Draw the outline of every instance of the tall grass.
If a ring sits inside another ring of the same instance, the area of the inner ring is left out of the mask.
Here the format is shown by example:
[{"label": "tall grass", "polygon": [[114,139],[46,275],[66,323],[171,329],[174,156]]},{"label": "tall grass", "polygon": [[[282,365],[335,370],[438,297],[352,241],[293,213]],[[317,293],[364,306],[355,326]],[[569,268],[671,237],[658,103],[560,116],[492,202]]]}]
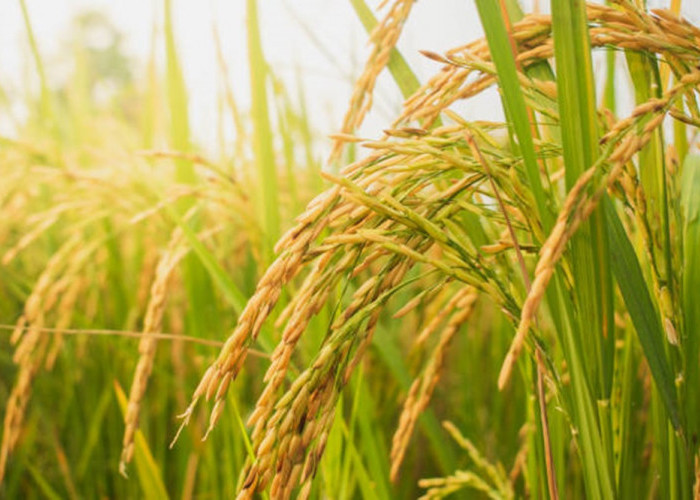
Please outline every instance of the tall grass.
[{"label": "tall grass", "polygon": [[[192,141],[170,3],[165,0],[165,78],[152,69],[148,82],[135,82],[109,105],[65,99],[42,81],[40,98],[27,100],[35,114],[15,140],[3,139],[1,301],[3,323],[15,323],[11,339],[15,355],[2,358],[5,411],[0,466],[4,496],[80,497],[86,496],[332,498],[476,497],[601,498],[632,497],[697,498],[700,487],[698,439],[700,364],[694,295],[698,288],[698,157],[700,30],[669,11],[649,11],[631,1],[605,5],[552,1],[551,15],[524,15],[515,1],[475,1],[486,37],[441,54],[423,52],[436,63],[435,76],[420,85],[396,47],[413,2],[402,0],[386,3],[379,19],[362,1],[351,1],[371,40],[370,56],[353,94],[332,157],[336,161],[369,110],[377,76],[387,68],[406,99],[402,111],[380,139],[362,142],[366,154],[336,174],[323,172],[327,190],[319,193],[319,164],[299,166],[298,157],[315,164],[309,121],[265,59],[255,0],[247,1],[251,110],[246,116],[238,106],[221,53],[222,116],[235,124],[235,145],[217,161],[206,158]],[[466,120],[455,108],[497,86],[506,121]],[[117,116],[122,98],[148,103],[136,117]],[[625,73],[636,102],[625,114],[619,105]],[[40,47],[31,41],[35,66],[44,73]],[[77,127],[89,120],[109,135]],[[594,64],[596,51],[607,52],[605,66]],[[30,41],[32,18],[22,3]]]}]

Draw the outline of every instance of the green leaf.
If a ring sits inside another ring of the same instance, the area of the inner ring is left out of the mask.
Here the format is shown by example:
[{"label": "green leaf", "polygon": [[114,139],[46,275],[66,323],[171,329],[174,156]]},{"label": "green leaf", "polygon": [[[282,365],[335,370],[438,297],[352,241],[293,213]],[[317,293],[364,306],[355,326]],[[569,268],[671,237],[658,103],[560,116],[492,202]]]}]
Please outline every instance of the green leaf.
[{"label": "green leaf", "polygon": [[46,498],[50,500],[61,500],[62,496],[57,492],[53,489],[50,483],[41,473],[38,469],[29,462],[25,462],[25,466],[27,467],[36,483],[39,489],[44,496]]},{"label": "green leaf", "polygon": [[700,383],[700,366],[698,359],[700,352],[700,309],[697,303],[700,286],[700,154],[688,154],[684,163],[681,186],[681,205],[683,216],[683,244],[682,305],[684,326],[682,340],[684,344],[686,363],[686,377],[685,386],[687,391],[686,404],[688,435],[696,435],[700,430],[700,399],[696,393]]},{"label": "green leaf", "polygon": [[[598,137],[594,78],[592,66],[585,5],[580,2],[563,1],[552,4],[554,44],[557,79],[557,88],[566,183],[567,189],[571,189],[583,173],[596,161],[598,154]],[[571,250],[572,268],[575,279],[575,291],[581,315],[591,318],[594,329],[595,341],[584,343],[584,357],[592,373],[590,379],[599,398],[608,398],[611,390],[613,367],[613,316],[612,278],[607,264],[608,244],[603,213],[600,209],[594,212],[590,220],[583,224],[572,240]]]},{"label": "green leaf", "polygon": [[[134,444],[135,448],[134,455],[135,466],[138,475],[144,498],[155,499],[165,499],[170,498],[168,494],[162,479],[161,473],[141,431],[137,430],[135,436],[135,440]],[[123,390],[116,380],[114,386],[119,406],[123,416],[126,415],[128,400]]]},{"label": "green leaf", "polygon": [[267,64],[264,58],[260,33],[256,0],[247,0],[247,16],[248,52],[249,60],[253,132],[253,146],[258,173],[258,210],[264,236],[264,246],[268,261],[272,256],[272,246],[279,236],[280,226],[278,182],[275,161],[273,143],[273,133],[270,123],[267,90],[267,77],[268,73]]},{"label": "green leaf", "polygon": [[[167,87],[167,94],[170,114],[169,118],[171,138],[171,146],[182,153],[190,150],[190,136],[187,93],[185,83],[177,53],[172,20],[171,0],[164,0],[164,28],[166,55]],[[176,166],[176,177],[179,182],[193,184],[196,179],[194,167],[191,161],[179,158],[175,160]]]},{"label": "green leaf", "polygon": [[[456,458],[445,436],[439,421],[431,407],[427,409],[420,415],[419,422],[430,443],[432,451],[443,473],[449,475],[456,467]],[[412,379],[400,349],[393,338],[385,334],[373,336],[373,346],[379,355],[403,390],[408,392],[411,386]]]},{"label": "green leaf", "polygon": [[110,388],[106,385],[96,405],[92,408],[90,425],[87,430],[83,448],[76,468],[76,476],[81,480],[84,476],[90,463],[90,459],[96,446],[99,442],[100,434],[104,424],[103,423],[106,412],[112,400]]},{"label": "green leaf", "polygon": [[178,213],[172,206],[166,205],[166,211],[173,220],[182,230],[188,242],[213,281],[218,285],[228,303],[233,307],[237,315],[240,315],[247,301],[246,297],[219,263],[216,258],[202,243],[195,232],[190,226]]},{"label": "green leaf", "polygon": [[54,116],[51,95],[46,76],[43,62],[34,33],[25,0],[20,0],[20,5],[27,35],[40,83],[40,109],[42,118],[48,122],[51,128],[54,124]]},{"label": "green leaf", "polygon": [[505,23],[498,2],[491,0],[475,0],[494,64],[497,70],[499,85],[502,95],[504,110],[513,128],[518,142],[516,146],[522,154],[529,185],[532,190],[536,203],[539,217],[546,232],[551,228],[554,220],[540,176],[539,167],[536,156],[530,120],[523,93],[519,82],[517,69]]},{"label": "green leaf", "polygon": [[664,334],[658,313],[654,305],[633,247],[610,201],[605,199],[604,206],[608,223],[607,227],[611,243],[611,264],[615,278],[634,326],[651,372],[674,428],[681,429],[673,375],[670,365],[665,355]]}]

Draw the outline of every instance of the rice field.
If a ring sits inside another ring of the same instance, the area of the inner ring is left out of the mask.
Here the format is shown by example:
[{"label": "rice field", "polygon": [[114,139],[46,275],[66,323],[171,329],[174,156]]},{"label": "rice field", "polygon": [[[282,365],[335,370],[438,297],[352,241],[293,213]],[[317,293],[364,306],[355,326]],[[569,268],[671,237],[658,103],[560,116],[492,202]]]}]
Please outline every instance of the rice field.
[{"label": "rice field", "polygon": [[[25,114],[0,141],[0,404],[3,420],[0,454],[0,498],[340,498],[550,498],[700,498],[700,309],[694,304],[700,285],[700,28],[683,17],[693,0],[674,0],[660,10],[632,0],[591,3],[561,0],[525,12],[516,0],[474,0],[484,35],[465,33],[464,44],[447,51],[421,51],[434,66],[432,77],[419,79],[398,45],[416,1],[387,0],[378,5],[348,0],[367,33],[367,56],[336,130],[319,130],[307,110],[309,95],[295,94],[266,60],[257,0],[245,0],[249,81],[232,83],[217,32],[213,30],[221,80],[218,151],[196,143],[170,0],[163,1],[163,66],[154,50],[143,74],[133,77],[128,60],[113,54],[96,54],[76,43],[71,76],[59,89],[51,81],[25,0],[19,0],[37,90],[26,95]],[[391,77],[403,107],[376,138],[357,134],[372,109],[380,75]],[[465,117],[462,110],[496,88],[492,103],[507,119]],[[242,85],[250,87],[250,106],[242,106],[234,91]],[[14,106],[0,84],[0,105],[9,114]],[[109,100],[95,97],[106,81],[112,90]],[[317,153],[331,141],[328,158]]]}]

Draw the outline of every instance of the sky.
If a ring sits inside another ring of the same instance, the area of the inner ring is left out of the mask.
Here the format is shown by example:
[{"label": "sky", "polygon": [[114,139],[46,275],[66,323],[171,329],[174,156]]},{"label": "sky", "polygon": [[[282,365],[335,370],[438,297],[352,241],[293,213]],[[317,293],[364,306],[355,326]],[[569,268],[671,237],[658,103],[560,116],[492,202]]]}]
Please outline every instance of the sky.
[{"label": "sky", "polygon": [[[367,36],[347,0],[263,0],[259,2],[261,30],[266,59],[295,95],[295,87],[298,82],[306,98],[312,123],[316,131],[324,135],[338,131],[351,94],[353,79],[359,75],[369,50]],[[247,107],[249,93],[246,61],[245,0],[173,0],[173,12],[177,46],[181,59],[189,94],[190,115],[195,139],[206,147],[212,145],[216,134],[218,71],[212,25],[217,25],[235,93],[243,108]],[[88,10],[97,10],[106,14],[124,35],[126,52],[144,66],[149,54],[154,27],[162,34],[162,2],[158,0],[26,0],[40,52],[46,58],[56,57],[70,35],[71,21],[76,14]],[[415,5],[399,44],[400,49],[422,82],[440,68],[438,64],[420,55],[418,51],[424,48],[439,53],[483,36],[473,0],[418,0]],[[10,96],[20,94],[27,79],[34,81],[19,0],[3,0],[0,4],[0,81],[3,88]],[[400,110],[400,94],[389,75],[383,74],[378,83],[374,109],[359,132],[364,137],[377,136]],[[491,92],[465,109],[465,114],[487,119],[500,119],[502,115],[497,93]],[[695,23],[700,20],[700,0],[685,0],[685,12]],[[658,0],[648,2],[654,6],[662,6],[668,2]],[[376,7],[378,0],[368,0],[369,6]]]},{"label": "sky", "polygon": [[[259,2],[259,13],[265,56],[275,71],[288,85],[293,96],[297,82],[301,85],[315,130],[325,134],[338,131],[351,94],[353,81],[360,73],[369,50],[364,29],[357,19],[348,0],[265,0]],[[245,0],[172,0],[176,39],[190,98],[189,105],[193,131],[196,139],[206,145],[216,134],[218,71],[212,25],[216,23],[236,97],[245,109],[250,94],[246,63]],[[70,35],[71,19],[84,10],[96,10],[105,13],[125,36],[125,51],[144,65],[149,55],[154,25],[162,34],[162,2],[89,0],[26,0],[38,46],[44,58],[56,57]],[[478,19],[469,2],[458,0],[422,0],[415,5],[400,46],[418,76],[426,80],[436,69],[437,64],[419,55],[417,50],[426,49],[441,52],[481,35]],[[0,80],[5,91],[11,94],[21,93],[28,74],[33,71],[19,0],[0,1]],[[366,136],[377,135],[400,110],[400,95],[389,75],[383,75],[377,89],[376,108],[361,131]],[[440,13],[433,9],[437,3],[440,7]]]}]

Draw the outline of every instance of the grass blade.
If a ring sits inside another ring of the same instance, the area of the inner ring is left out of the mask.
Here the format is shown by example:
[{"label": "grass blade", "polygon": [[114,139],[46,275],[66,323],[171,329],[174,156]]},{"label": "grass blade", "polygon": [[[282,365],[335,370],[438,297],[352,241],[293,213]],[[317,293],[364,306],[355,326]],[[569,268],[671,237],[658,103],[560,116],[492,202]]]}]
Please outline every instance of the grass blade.
[{"label": "grass blade", "polygon": [[177,212],[172,206],[168,205],[166,210],[168,214],[182,230],[188,242],[213,281],[218,285],[227,301],[233,308],[236,314],[239,315],[245,306],[247,298],[221,266],[214,256],[202,243],[195,232],[190,226]]},{"label": "grass blade", "polygon": [[673,426],[680,431],[680,419],[676,400],[673,373],[665,356],[664,335],[658,313],[650,295],[634,250],[610,201],[606,199],[605,207],[611,243],[611,266],[633,323],[650,369]]},{"label": "grass blade", "polygon": [[[135,437],[135,451],[134,455],[136,468],[144,497],[149,498],[167,499],[169,496],[164,484],[157,464],[153,456],[150,451],[142,432],[137,429]],[[124,417],[126,415],[127,403],[127,398],[121,386],[115,381],[114,386],[120,409]]]},{"label": "grass blade", "polygon": [[694,436],[700,434],[700,421],[697,417],[700,413],[700,401],[694,389],[700,385],[700,365],[692,360],[697,360],[700,353],[700,336],[696,330],[700,322],[700,310],[697,306],[697,292],[700,288],[700,155],[687,155],[683,168],[683,175],[681,185],[681,207],[683,211],[684,226],[683,231],[683,246],[682,305],[684,316],[685,334],[682,340],[685,346],[686,372],[686,380],[684,387],[687,392],[686,408],[688,435]]},{"label": "grass blade", "polygon": [[50,500],[59,500],[63,497],[53,489],[50,483],[41,473],[38,469],[31,464],[28,461],[25,465],[36,482],[39,490],[43,495],[46,498]]},{"label": "grass blade", "polygon": [[[589,436],[582,436],[590,441],[587,460],[588,475],[598,473],[600,497],[608,498],[614,494],[613,448],[610,415],[606,410],[611,393],[614,364],[614,339],[612,279],[605,217],[603,211],[598,208],[572,239],[571,260],[575,286],[574,293],[579,316],[591,318],[593,338],[589,341],[580,338],[579,347],[587,369],[581,375],[587,378],[592,395],[598,400],[596,407],[597,418],[589,420]],[[585,3],[573,1],[552,2],[552,22],[557,80],[557,94],[567,189],[572,188],[582,174],[598,157],[598,128],[595,104],[595,85]],[[580,335],[586,330],[579,327]]]},{"label": "grass blade", "polygon": [[[190,134],[187,92],[183,75],[176,48],[172,18],[171,0],[164,0],[164,28],[166,55],[167,87],[167,94],[170,114],[169,118],[172,147],[177,151],[186,152],[190,150]],[[196,178],[192,162],[182,158],[175,159],[176,167],[176,179],[180,182],[191,184],[195,182]]]},{"label": "grass blade", "polygon": [[247,14],[248,54],[249,58],[253,133],[253,146],[258,173],[258,211],[265,240],[264,247],[269,261],[272,254],[272,246],[279,236],[280,226],[278,191],[278,185],[273,146],[273,133],[270,123],[267,89],[268,73],[267,64],[264,58],[259,26],[257,0],[247,0]]},{"label": "grass blade", "polygon": [[519,84],[516,65],[505,23],[498,3],[491,0],[477,0],[476,3],[494,63],[496,67],[506,116],[508,117],[517,138],[517,147],[522,154],[526,175],[537,205],[538,215],[546,231],[553,225],[553,215],[540,177],[539,166],[537,161],[529,116],[522,90]]},{"label": "grass blade", "polygon": [[40,83],[40,106],[41,116],[48,121],[50,128],[54,125],[53,121],[54,119],[51,98],[51,94],[48,85],[43,62],[34,33],[25,0],[20,0],[20,5],[27,35]]},{"label": "grass blade", "polygon": [[[597,145],[598,135],[595,102],[595,85],[593,73],[585,7],[584,3],[568,2],[554,2],[553,7],[553,26],[559,108],[566,182],[569,190],[583,173],[598,157]],[[583,352],[590,369],[596,371],[591,378],[599,398],[604,399],[609,397],[612,382],[613,314],[612,278],[607,266],[608,243],[605,228],[605,220],[602,210],[597,210],[572,240],[572,266],[575,278],[577,299],[580,303],[580,312],[593,319],[596,333],[595,341],[586,344],[591,346]]]}]

